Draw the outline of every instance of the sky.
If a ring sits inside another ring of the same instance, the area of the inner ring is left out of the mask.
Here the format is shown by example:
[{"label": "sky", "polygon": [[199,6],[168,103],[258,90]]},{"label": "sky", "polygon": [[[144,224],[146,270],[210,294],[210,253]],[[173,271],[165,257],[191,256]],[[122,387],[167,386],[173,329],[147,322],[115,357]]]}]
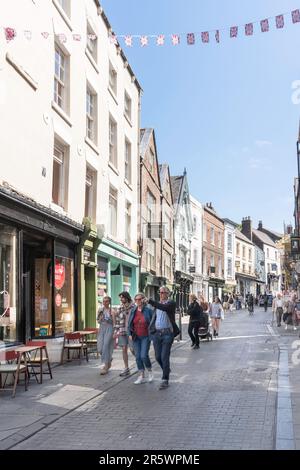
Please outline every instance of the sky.
[{"label": "sky", "polygon": [[[155,128],[159,162],[170,164],[171,175],[180,175],[186,166],[190,193],[203,203],[211,202],[220,216],[229,218],[239,223],[243,217],[251,216],[255,228],[261,219],[265,227],[282,232],[284,222],[293,222],[293,184],[297,169],[296,150],[300,113],[300,62],[299,53],[300,23],[292,24],[289,13],[285,18],[285,28],[277,30],[274,25],[274,20],[270,20],[270,31],[262,34],[259,23],[254,25],[254,35],[246,38],[241,27],[238,38],[229,39],[229,27],[237,25],[242,27],[247,23],[271,17],[300,8],[300,1],[294,0],[184,0],[101,0],[101,4],[116,34],[164,34],[181,33],[181,45],[172,46],[170,39],[166,45],[158,47],[152,38],[151,45],[142,48],[136,38],[133,47],[126,47],[122,38],[120,43],[131,66],[143,89],[141,126]],[[212,33],[209,45],[201,43],[200,34],[196,34],[196,44],[190,47],[186,43],[186,33],[206,31],[220,29],[221,42],[217,44]]]}]

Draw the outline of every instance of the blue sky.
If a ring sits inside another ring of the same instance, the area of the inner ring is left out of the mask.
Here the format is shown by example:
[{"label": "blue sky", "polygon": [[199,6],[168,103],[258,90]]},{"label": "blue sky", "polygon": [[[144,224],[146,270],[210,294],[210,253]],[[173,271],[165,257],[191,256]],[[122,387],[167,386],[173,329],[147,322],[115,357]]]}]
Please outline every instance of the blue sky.
[{"label": "blue sky", "polygon": [[[251,216],[255,227],[260,219],[270,228],[282,232],[283,221],[293,221],[293,180],[296,173],[296,143],[300,113],[300,105],[292,102],[292,83],[300,79],[300,64],[299,51],[300,23],[292,24],[289,14],[285,17],[286,25],[283,30],[275,30],[274,20],[270,20],[270,32],[261,34],[259,24],[255,25],[254,36],[246,37],[241,29],[237,39],[229,39],[229,27],[267,18],[299,8],[300,1],[294,0],[154,0],[101,0],[102,5],[116,34],[161,34],[183,33],[180,46],[165,45],[159,48],[153,41],[148,47],[141,48],[136,38],[134,47],[128,48],[120,41],[126,55],[144,91],[142,99],[142,126],[155,128],[160,163],[169,162],[172,175],[180,174],[187,167],[190,192],[203,203],[211,201],[219,214],[239,222],[243,216]],[[210,44],[202,44],[198,34],[195,46],[187,46],[184,33],[212,30],[222,28],[220,44],[216,44],[212,36]]]}]

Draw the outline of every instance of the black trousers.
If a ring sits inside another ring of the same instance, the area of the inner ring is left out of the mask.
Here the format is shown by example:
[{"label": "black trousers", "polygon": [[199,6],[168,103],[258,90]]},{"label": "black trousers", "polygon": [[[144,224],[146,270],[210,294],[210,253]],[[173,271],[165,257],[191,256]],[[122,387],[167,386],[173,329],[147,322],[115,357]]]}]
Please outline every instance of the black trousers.
[{"label": "black trousers", "polygon": [[199,346],[199,336],[198,334],[200,325],[200,321],[192,321],[194,322],[190,322],[188,326],[188,333],[192,341],[195,345]]}]

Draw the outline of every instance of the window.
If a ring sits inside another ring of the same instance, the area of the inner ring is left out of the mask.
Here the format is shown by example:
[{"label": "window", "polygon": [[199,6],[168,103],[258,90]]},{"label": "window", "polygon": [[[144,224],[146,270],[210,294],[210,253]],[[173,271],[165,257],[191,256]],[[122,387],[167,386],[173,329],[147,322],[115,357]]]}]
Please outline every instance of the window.
[{"label": "window", "polygon": [[169,281],[171,278],[171,256],[170,254],[165,252],[164,255],[164,275]]},{"label": "window", "polygon": [[244,245],[242,248],[242,258],[245,259],[246,259],[246,249]]},{"label": "window", "polygon": [[66,14],[70,17],[70,0],[57,0],[62,9],[64,10]]},{"label": "window", "polygon": [[250,275],[251,273],[251,266],[248,267],[249,273]]},{"label": "window", "polygon": [[89,139],[95,143],[97,143],[97,95],[93,92],[89,86],[87,87],[86,102],[86,134]]},{"label": "window", "polygon": [[96,63],[97,61],[97,48],[98,42],[97,37],[90,25],[91,24],[87,23],[87,45],[86,43],[87,49],[94,60]]},{"label": "window", "polygon": [[269,258],[270,257],[269,248],[267,248],[267,257]]},{"label": "window", "polygon": [[227,260],[227,276],[228,278],[232,278],[232,260],[233,259],[229,258]]},{"label": "window", "polygon": [[222,248],[222,234],[220,231],[219,234],[217,235],[219,235],[218,239],[219,245],[218,243],[219,248]]},{"label": "window", "polygon": [[118,163],[117,152],[117,125],[113,118],[110,115],[109,122],[109,161],[117,168]]},{"label": "window", "polygon": [[109,222],[109,231],[112,236],[116,236],[117,234],[117,204],[118,194],[117,190],[110,186],[109,195],[109,215],[110,213]]},{"label": "window", "polygon": [[112,90],[115,95],[117,95],[117,73],[115,69],[114,68],[110,62],[109,64],[109,86],[111,90]]},{"label": "window", "polygon": [[132,101],[130,97],[129,96],[125,90],[124,99],[124,112],[126,117],[131,121],[132,111]]},{"label": "window", "polygon": [[237,243],[236,248],[236,255],[239,256],[240,256],[240,243]]},{"label": "window", "polygon": [[211,227],[210,234],[210,243],[213,244],[214,244],[214,229],[215,228]]},{"label": "window", "polygon": [[193,232],[196,233],[197,225],[197,219],[194,215],[193,220]]},{"label": "window", "polygon": [[213,267],[214,267],[214,256],[212,253],[210,256],[210,266]]},{"label": "window", "polygon": [[85,217],[89,217],[94,223],[94,220],[96,212],[96,206],[95,208],[96,200],[96,177],[95,172],[93,172],[88,166],[86,170],[85,194]]},{"label": "window", "polygon": [[155,261],[156,245],[155,240],[149,239],[148,238],[147,245],[147,253],[146,255],[147,271],[154,270],[155,270]]},{"label": "window", "polygon": [[243,273],[246,273],[246,266],[247,265],[243,264]]},{"label": "window", "polygon": [[253,249],[249,248],[249,261],[252,261],[252,250]]},{"label": "window", "polygon": [[186,272],[187,268],[186,256],[186,252],[182,250],[180,250],[180,270],[184,272]]},{"label": "window", "polygon": [[152,174],[152,173],[154,169],[154,153],[152,149],[151,148],[148,154],[148,158],[149,168],[150,173]]},{"label": "window", "polygon": [[152,193],[148,190],[147,193],[147,221],[148,223],[152,223],[155,222],[155,210],[156,200]]},{"label": "window", "polygon": [[206,257],[206,253],[207,252],[203,251],[203,274],[206,275],[207,267]]},{"label": "window", "polygon": [[206,223],[203,223],[203,241],[207,241],[207,236],[206,229],[207,231]]},{"label": "window", "polygon": [[230,233],[228,233],[227,242],[227,250],[228,252],[232,252],[232,234]]},{"label": "window", "polygon": [[126,201],[125,218],[125,241],[129,246],[131,243],[131,203],[128,201]]},{"label": "window", "polygon": [[52,202],[64,208],[66,204],[66,196],[67,174],[66,149],[56,142],[55,142],[54,146],[53,159],[53,168],[52,191]]},{"label": "window", "polygon": [[56,242],[55,245],[56,249],[55,260],[55,300],[55,335],[57,336],[66,332],[70,332],[74,331],[75,314],[74,295],[74,263],[73,254],[68,247]]},{"label": "window", "polygon": [[269,274],[271,270],[270,267],[270,263],[268,263],[267,266],[267,271]]},{"label": "window", "polygon": [[56,44],[55,49],[55,62],[54,85],[54,101],[64,110],[66,110],[67,104],[66,96],[67,90],[66,92],[67,82],[66,84],[67,76],[67,72],[66,68],[68,63],[68,59],[67,58],[60,48]]},{"label": "window", "polygon": [[218,271],[219,277],[222,277],[222,259],[220,255],[218,258]]},{"label": "window", "polygon": [[171,218],[166,212],[165,214],[165,239],[167,240],[171,240]]},{"label": "window", "polygon": [[125,178],[130,184],[131,182],[131,144],[126,138],[125,140]]},{"label": "window", "polygon": [[197,270],[198,264],[198,251],[195,249],[193,252],[193,259],[194,263],[193,263],[196,269],[196,272],[198,272],[198,268]]}]

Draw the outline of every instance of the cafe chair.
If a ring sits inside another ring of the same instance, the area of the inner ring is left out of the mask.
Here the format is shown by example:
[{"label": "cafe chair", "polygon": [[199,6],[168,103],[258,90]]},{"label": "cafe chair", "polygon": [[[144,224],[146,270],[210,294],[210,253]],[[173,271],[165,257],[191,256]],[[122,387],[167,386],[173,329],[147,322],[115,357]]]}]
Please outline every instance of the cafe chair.
[{"label": "cafe chair", "polygon": [[79,355],[78,357],[81,364],[81,359],[85,354],[87,362],[88,360],[88,353],[87,344],[83,341],[82,336],[79,332],[74,332],[70,333],[65,333],[64,336],[62,351],[61,358],[61,364],[65,363],[64,362],[64,353],[67,349],[67,353],[68,361],[70,361],[70,351],[78,351]]},{"label": "cafe chair", "polygon": [[[43,374],[50,375],[51,380],[53,378],[50,363],[47,349],[47,345],[46,341],[27,341],[25,346],[39,346],[42,352],[39,350],[33,351],[35,352],[30,353],[30,357],[27,358],[28,367],[30,366],[38,383],[37,374],[33,368],[38,367],[40,371],[40,383],[42,383],[42,378]],[[46,371],[42,365],[47,364],[47,369]]]},{"label": "cafe chair", "polygon": [[[24,374],[25,384],[25,392],[28,388],[28,379],[29,375],[26,360],[24,364],[21,363],[22,354],[19,353],[13,350],[9,350],[11,351],[6,351],[0,352],[0,390],[6,390],[9,388],[5,386],[9,374],[12,374],[14,378],[12,398],[14,398],[16,393],[16,387],[19,381],[21,374]],[[6,375],[3,385],[2,382],[2,375]]]},{"label": "cafe chair", "polygon": [[85,340],[89,352],[96,353],[96,354],[98,358],[99,354],[97,348],[97,338],[99,330],[99,328],[93,327],[86,327],[85,326],[84,331],[93,331],[94,333],[94,334],[87,336]]}]

